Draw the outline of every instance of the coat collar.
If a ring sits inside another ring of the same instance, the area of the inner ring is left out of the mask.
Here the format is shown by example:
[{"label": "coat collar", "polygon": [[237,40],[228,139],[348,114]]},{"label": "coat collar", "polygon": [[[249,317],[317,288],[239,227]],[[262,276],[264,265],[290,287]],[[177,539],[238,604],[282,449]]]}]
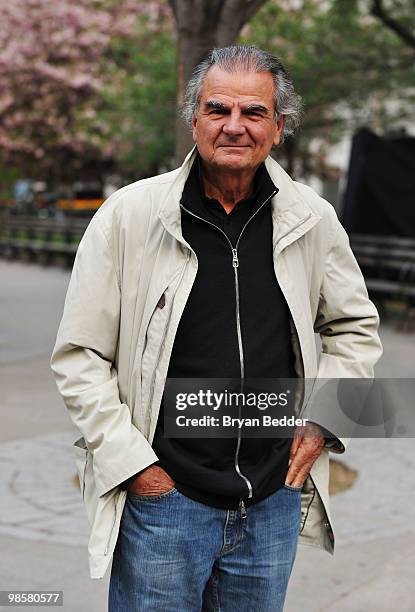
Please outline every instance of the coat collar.
[{"label": "coat collar", "polygon": [[273,239],[274,247],[279,252],[288,245],[302,236],[321,220],[321,216],[315,213],[303,197],[293,180],[278,163],[269,155],[265,161],[265,165],[270,176],[275,185],[279,188],[279,192],[274,197],[272,201],[272,211],[274,231],[273,232]]},{"label": "coat collar", "polygon": [[[293,241],[297,239],[317,223],[322,218],[315,213],[306,202],[297,188],[294,182],[275,160],[268,156],[265,161],[266,168],[273,182],[279,190],[273,198],[271,203],[274,229],[273,238],[274,247],[280,251]],[[182,235],[180,202],[184,186],[197,153],[195,145],[185,158],[181,167],[176,170],[176,176],[161,207],[159,216],[166,230],[181,242],[185,243]]]}]

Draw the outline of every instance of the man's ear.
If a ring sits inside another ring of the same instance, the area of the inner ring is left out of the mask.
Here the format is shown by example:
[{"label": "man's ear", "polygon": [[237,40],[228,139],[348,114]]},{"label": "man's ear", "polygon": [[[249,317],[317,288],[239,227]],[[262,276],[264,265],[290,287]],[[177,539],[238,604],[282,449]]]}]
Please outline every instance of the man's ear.
[{"label": "man's ear", "polygon": [[281,135],[285,125],[285,116],[281,115],[278,120],[276,125],[274,137],[273,142],[274,146],[279,144],[281,139]]},{"label": "man's ear", "polygon": [[196,142],[196,130],[197,118],[194,116],[192,119],[192,134],[194,142]]}]

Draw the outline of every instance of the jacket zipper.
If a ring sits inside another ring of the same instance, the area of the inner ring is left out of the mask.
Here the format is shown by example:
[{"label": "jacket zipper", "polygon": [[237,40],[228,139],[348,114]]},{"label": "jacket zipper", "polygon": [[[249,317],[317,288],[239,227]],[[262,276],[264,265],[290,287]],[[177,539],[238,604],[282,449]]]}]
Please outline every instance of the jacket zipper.
[{"label": "jacket zipper", "polygon": [[[181,208],[194,217],[212,226],[222,233],[231,248],[232,254],[232,263],[234,271],[235,282],[236,312],[236,320],[240,368],[241,382],[245,377],[245,371],[240,314],[239,282],[238,275],[239,262],[238,253],[238,248],[243,232],[247,226],[254,217],[277,192],[276,189],[258,208],[245,223],[238,237],[235,247],[233,247],[232,243],[226,233],[219,227],[213,223],[195,214],[180,204]],[[238,428],[238,436],[234,459],[234,464],[237,474],[243,479],[247,486],[248,490],[248,499],[252,498],[253,494],[253,489],[252,484],[248,478],[241,472],[239,464],[239,455],[241,443],[241,428]],[[239,504],[240,513],[242,518],[245,518],[246,512],[243,500],[241,497]]]}]

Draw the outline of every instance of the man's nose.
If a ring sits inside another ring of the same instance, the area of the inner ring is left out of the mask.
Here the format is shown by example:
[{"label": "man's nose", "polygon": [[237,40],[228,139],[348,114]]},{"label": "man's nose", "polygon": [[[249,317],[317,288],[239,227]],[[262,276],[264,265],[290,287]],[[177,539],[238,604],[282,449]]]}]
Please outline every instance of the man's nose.
[{"label": "man's nose", "polygon": [[242,118],[240,113],[236,111],[231,113],[225,118],[225,122],[223,126],[223,132],[229,136],[236,136],[245,133],[245,126],[243,125]]}]

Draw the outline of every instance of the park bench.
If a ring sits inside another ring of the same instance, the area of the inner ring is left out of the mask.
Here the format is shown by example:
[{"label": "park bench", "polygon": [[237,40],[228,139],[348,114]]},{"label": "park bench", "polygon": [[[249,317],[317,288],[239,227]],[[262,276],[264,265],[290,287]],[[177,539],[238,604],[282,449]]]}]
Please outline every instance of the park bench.
[{"label": "park bench", "polygon": [[361,234],[351,234],[350,239],[352,249],[364,275],[369,294],[383,310],[386,300],[393,300],[402,304],[403,308],[403,318],[406,320],[412,316],[415,303],[415,238],[408,238],[393,236],[381,236]]}]

